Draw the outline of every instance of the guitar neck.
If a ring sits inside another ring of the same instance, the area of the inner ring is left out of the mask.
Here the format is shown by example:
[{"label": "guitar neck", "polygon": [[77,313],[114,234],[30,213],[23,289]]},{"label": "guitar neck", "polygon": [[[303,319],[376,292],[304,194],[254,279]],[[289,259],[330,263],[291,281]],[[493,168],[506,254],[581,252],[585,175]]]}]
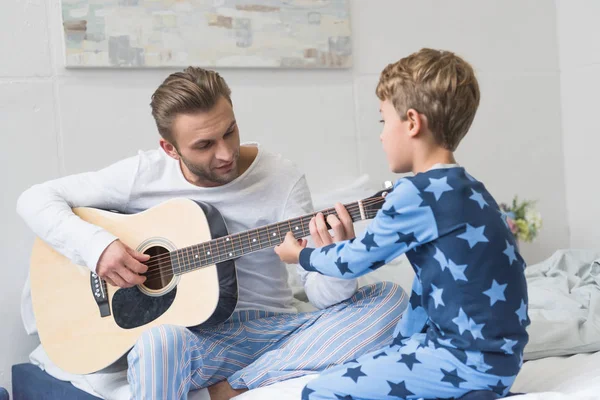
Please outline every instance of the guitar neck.
[{"label": "guitar neck", "polygon": [[[285,221],[222,237],[206,242],[172,251],[170,255],[174,274],[179,275],[222,262],[240,257],[250,253],[276,246],[282,243],[287,233],[291,231],[297,239],[310,235],[309,222],[319,213],[317,212]],[[362,200],[344,205],[353,222],[368,219],[362,204]],[[333,207],[320,211],[325,217],[338,214]]]}]

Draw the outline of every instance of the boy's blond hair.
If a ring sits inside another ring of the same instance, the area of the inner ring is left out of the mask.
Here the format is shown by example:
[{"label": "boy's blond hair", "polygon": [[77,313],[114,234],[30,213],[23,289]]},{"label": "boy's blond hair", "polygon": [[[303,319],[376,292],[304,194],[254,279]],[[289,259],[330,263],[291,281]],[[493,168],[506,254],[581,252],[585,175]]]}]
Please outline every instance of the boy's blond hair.
[{"label": "boy's blond hair", "polygon": [[152,114],[156,122],[159,133],[166,140],[175,145],[173,137],[172,124],[176,116],[180,114],[191,114],[211,110],[222,96],[231,104],[231,91],[224,79],[215,71],[190,66],[183,71],[170,74],[152,95],[151,104]]},{"label": "boy's blond hair", "polygon": [[402,120],[406,120],[406,113],[411,108],[427,117],[428,125],[436,140],[441,146],[449,150],[454,151],[469,129],[474,119],[480,100],[480,93],[478,83],[471,65],[458,56],[451,52],[425,48],[388,66],[382,71],[376,91],[378,98],[383,101],[387,100],[391,101]]}]

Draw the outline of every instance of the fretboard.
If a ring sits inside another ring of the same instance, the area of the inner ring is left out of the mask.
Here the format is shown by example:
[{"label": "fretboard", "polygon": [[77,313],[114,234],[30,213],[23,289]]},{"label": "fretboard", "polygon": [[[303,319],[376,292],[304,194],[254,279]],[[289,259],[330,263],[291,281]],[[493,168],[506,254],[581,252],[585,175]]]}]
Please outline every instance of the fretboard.
[{"label": "fretboard", "polygon": [[[286,234],[291,231],[297,239],[310,235],[309,224],[311,219],[319,213],[314,213],[274,224],[268,225],[251,230],[222,237],[206,242],[179,249],[170,253],[174,274],[179,275],[204,267],[240,257],[253,252],[279,245],[284,239]],[[354,223],[355,222],[366,218],[360,201],[344,205]],[[331,214],[338,215],[333,207],[320,211],[326,217]]]}]

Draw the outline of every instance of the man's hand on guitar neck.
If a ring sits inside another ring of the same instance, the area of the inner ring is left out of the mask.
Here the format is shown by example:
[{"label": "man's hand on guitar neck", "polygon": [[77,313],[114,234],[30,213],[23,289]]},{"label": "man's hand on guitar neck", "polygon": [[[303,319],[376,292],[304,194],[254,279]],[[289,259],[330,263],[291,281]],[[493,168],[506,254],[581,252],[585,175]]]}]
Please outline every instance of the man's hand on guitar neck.
[{"label": "man's hand on guitar neck", "polygon": [[148,267],[141,263],[149,260],[149,255],[137,252],[126,245],[119,240],[115,240],[104,251],[100,257],[96,269],[97,275],[113,286],[117,286],[123,288],[128,288],[145,282],[146,277],[139,275],[147,271]]}]

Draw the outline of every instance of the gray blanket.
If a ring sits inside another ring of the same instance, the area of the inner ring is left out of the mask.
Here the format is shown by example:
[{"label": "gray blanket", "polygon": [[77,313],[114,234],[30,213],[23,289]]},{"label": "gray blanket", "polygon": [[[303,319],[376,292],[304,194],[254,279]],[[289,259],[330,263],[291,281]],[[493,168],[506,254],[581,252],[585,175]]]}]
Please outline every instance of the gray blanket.
[{"label": "gray blanket", "polygon": [[530,340],[525,349],[524,360],[596,351],[600,350],[600,251],[580,250],[569,249],[556,252],[552,257],[538,264],[528,266],[526,270],[529,296],[529,316],[532,322],[528,329]]}]

